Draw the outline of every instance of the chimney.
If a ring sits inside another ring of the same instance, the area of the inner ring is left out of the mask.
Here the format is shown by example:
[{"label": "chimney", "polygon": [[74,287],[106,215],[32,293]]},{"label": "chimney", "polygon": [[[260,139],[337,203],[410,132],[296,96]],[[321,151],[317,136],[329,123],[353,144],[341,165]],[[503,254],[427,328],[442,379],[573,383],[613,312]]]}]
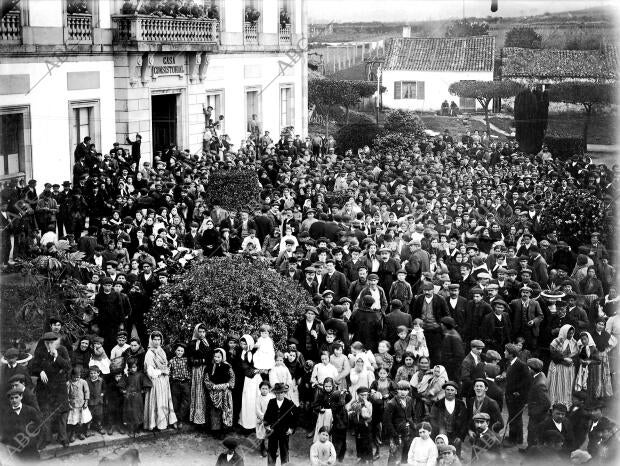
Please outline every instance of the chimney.
[{"label": "chimney", "polygon": [[411,26],[403,26],[402,31],[402,37],[405,38],[410,38],[411,36]]}]

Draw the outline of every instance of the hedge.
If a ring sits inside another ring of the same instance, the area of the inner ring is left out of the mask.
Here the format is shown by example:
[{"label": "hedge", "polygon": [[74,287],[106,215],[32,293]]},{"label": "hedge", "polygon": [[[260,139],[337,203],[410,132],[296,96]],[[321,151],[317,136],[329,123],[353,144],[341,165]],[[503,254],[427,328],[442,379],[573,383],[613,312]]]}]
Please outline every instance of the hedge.
[{"label": "hedge", "polygon": [[544,140],[544,141],[553,157],[563,160],[565,160],[576,154],[583,154],[585,151],[585,144],[582,136],[547,135]]}]

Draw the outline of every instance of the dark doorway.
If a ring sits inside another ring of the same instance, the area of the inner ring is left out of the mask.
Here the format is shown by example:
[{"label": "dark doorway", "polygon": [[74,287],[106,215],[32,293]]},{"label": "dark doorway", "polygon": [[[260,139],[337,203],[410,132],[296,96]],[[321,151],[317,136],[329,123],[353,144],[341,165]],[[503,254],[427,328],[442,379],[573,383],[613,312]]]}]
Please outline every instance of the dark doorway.
[{"label": "dark doorway", "polygon": [[158,151],[164,151],[169,148],[171,143],[176,144],[177,130],[177,94],[160,95],[152,96],[152,117],[153,139],[153,148],[154,154]]}]

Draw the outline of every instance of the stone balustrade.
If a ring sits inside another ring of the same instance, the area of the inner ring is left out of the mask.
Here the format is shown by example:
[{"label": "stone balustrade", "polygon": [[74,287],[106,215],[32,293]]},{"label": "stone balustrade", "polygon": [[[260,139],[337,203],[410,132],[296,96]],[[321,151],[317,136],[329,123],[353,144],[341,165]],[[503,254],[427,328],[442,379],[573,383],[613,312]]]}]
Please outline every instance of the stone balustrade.
[{"label": "stone balustrade", "polygon": [[219,21],[209,19],[175,18],[156,17],[143,15],[116,15],[112,17],[114,25],[114,41],[123,43],[132,42],[167,43],[219,43]]},{"label": "stone balustrade", "polygon": [[67,14],[67,25],[66,29],[67,33],[67,41],[71,43],[88,43],[92,42],[92,15],[88,14]]},{"label": "stone balustrade", "polygon": [[0,44],[15,43],[21,43],[22,35],[21,13],[18,11],[11,11],[0,20]]},{"label": "stone balustrade", "polygon": [[258,44],[258,27],[257,23],[244,22],[244,44]]}]

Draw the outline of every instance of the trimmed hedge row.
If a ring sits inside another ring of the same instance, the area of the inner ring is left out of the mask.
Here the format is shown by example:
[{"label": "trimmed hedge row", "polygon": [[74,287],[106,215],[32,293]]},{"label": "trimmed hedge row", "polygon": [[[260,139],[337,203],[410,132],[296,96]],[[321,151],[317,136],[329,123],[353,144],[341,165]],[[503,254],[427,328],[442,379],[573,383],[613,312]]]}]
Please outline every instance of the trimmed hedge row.
[{"label": "trimmed hedge row", "polygon": [[579,136],[548,135],[547,135],[544,140],[544,142],[553,156],[562,160],[565,160],[577,154],[583,154],[586,149],[583,137]]}]

